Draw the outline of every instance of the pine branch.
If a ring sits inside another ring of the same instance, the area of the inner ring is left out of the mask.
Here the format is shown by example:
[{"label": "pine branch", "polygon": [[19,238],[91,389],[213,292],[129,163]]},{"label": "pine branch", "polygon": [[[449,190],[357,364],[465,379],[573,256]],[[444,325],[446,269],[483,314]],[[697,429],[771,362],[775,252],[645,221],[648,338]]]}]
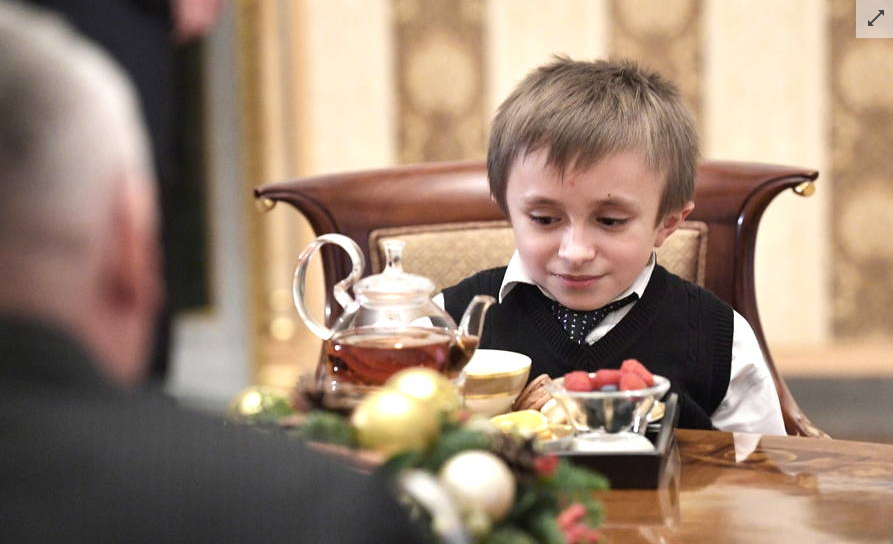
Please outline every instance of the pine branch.
[{"label": "pine branch", "polygon": [[558,465],[554,476],[551,480],[551,485],[561,490],[563,493],[577,495],[582,492],[588,494],[594,491],[601,490],[605,490],[609,488],[608,480],[601,475],[588,469],[574,465],[562,459]]},{"label": "pine branch", "polygon": [[565,544],[565,538],[559,526],[554,512],[546,511],[542,511],[531,517],[526,524],[531,534],[542,544]]},{"label": "pine branch", "polygon": [[384,473],[388,473],[394,475],[411,468],[417,468],[423,464],[425,457],[423,453],[415,450],[410,450],[390,457],[378,470]]},{"label": "pine branch", "polygon": [[335,413],[322,410],[317,410],[307,414],[302,424],[290,433],[301,438],[354,448],[358,446],[356,431],[346,418]]},{"label": "pine branch", "polygon": [[591,527],[599,527],[603,520],[603,510],[600,502],[595,499],[592,495],[580,499],[579,502],[583,504],[586,509],[586,513],[584,517],[585,524]]},{"label": "pine branch", "polygon": [[443,434],[439,440],[434,443],[421,467],[436,473],[447,460],[454,455],[469,450],[484,450],[489,451],[491,446],[491,438],[485,432],[460,428],[456,428]]},{"label": "pine branch", "polygon": [[488,534],[481,538],[477,544],[539,544],[530,534],[516,526],[505,524],[495,528]]}]

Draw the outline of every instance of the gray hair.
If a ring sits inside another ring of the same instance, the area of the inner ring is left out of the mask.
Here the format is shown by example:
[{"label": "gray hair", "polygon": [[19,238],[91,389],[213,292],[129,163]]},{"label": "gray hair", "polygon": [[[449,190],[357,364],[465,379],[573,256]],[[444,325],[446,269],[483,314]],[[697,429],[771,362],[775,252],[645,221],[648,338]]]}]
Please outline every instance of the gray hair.
[{"label": "gray hair", "polygon": [[146,139],[130,84],[107,55],[78,35],[57,17],[10,2],[0,2],[0,166],[0,236],[26,243],[30,237],[50,239],[58,238],[70,243],[78,243],[90,237],[107,216],[114,180],[151,178]]}]

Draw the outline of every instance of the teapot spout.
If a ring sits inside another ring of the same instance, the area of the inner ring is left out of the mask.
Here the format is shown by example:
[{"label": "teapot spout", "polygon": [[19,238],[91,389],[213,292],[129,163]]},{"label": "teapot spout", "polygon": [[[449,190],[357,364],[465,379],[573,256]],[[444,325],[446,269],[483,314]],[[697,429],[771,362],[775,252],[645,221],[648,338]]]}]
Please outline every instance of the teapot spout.
[{"label": "teapot spout", "polygon": [[445,370],[447,375],[452,378],[456,378],[474,353],[480,342],[480,336],[482,332],[486,310],[496,301],[492,296],[484,295],[476,295],[472,300],[463,315],[457,331],[456,342],[450,347],[450,361],[448,366]]},{"label": "teapot spout", "polygon": [[472,300],[462,316],[458,331],[461,337],[473,337],[477,338],[481,336],[483,328],[486,313],[488,309],[495,301],[494,297],[487,295],[476,295]]}]

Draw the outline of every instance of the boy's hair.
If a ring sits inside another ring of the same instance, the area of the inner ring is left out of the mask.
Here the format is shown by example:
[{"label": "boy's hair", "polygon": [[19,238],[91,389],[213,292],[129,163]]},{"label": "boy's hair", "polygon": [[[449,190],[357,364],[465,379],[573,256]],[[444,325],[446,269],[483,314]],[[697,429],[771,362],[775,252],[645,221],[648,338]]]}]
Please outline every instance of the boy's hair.
[{"label": "boy's hair", "polygon": [[531,72],[501,105],[492,123],[487,160],[491,194],[507,215],[506,188],[510,172],[516,159],[539,150],[548,150],[547,163],[563,176],[566,170],[585,170],[611,153],[633,150],[642,150],[650,167],[666,176],[656,221],[660,221],[668,213],[681,207],[693,198],[695,169],[698,157],[698,139],[692,118],[683,104],[676,88],[657,73],[645,70],[630,61],[611,62],[605,61],[585,62],[557,56],[554,61]]}]

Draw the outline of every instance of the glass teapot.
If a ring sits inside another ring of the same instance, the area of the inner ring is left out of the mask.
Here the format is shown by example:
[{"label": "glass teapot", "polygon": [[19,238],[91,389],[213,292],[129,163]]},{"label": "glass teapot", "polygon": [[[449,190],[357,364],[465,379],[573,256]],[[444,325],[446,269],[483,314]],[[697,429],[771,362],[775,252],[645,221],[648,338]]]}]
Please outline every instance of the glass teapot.
[{"label": "glass teapot", "polygon": [[[489,295],[476,295],[466,310],[458,327],[448,314],[431,300],[435,285],[430,279],[404,272],[401,264],[405,242],[394,240],[384,242],[386,265],[382,273],[360,279],[365,263],[361,249],[351,238],[338,234],[327,234],[319,237],[300,254],[294,277],[293,294],[296,309],[310,330],[324,340],[329,378],[359,385],[370,386],[382,385],[392,374],[406,367],[419,366],[432,368],[452,378],[457,376],[471,357],[478,345],[486,311],[495,300]],[[352,269],[349,275],[333,287],[334,298],[345,310],[331,329],[317,322],[308,312],[305,305],[305,280],[308,263],[316,250],[327,243],[338,245],[347,252],[352,262]],[[348,292],[353,287],[354,297]]]}]

